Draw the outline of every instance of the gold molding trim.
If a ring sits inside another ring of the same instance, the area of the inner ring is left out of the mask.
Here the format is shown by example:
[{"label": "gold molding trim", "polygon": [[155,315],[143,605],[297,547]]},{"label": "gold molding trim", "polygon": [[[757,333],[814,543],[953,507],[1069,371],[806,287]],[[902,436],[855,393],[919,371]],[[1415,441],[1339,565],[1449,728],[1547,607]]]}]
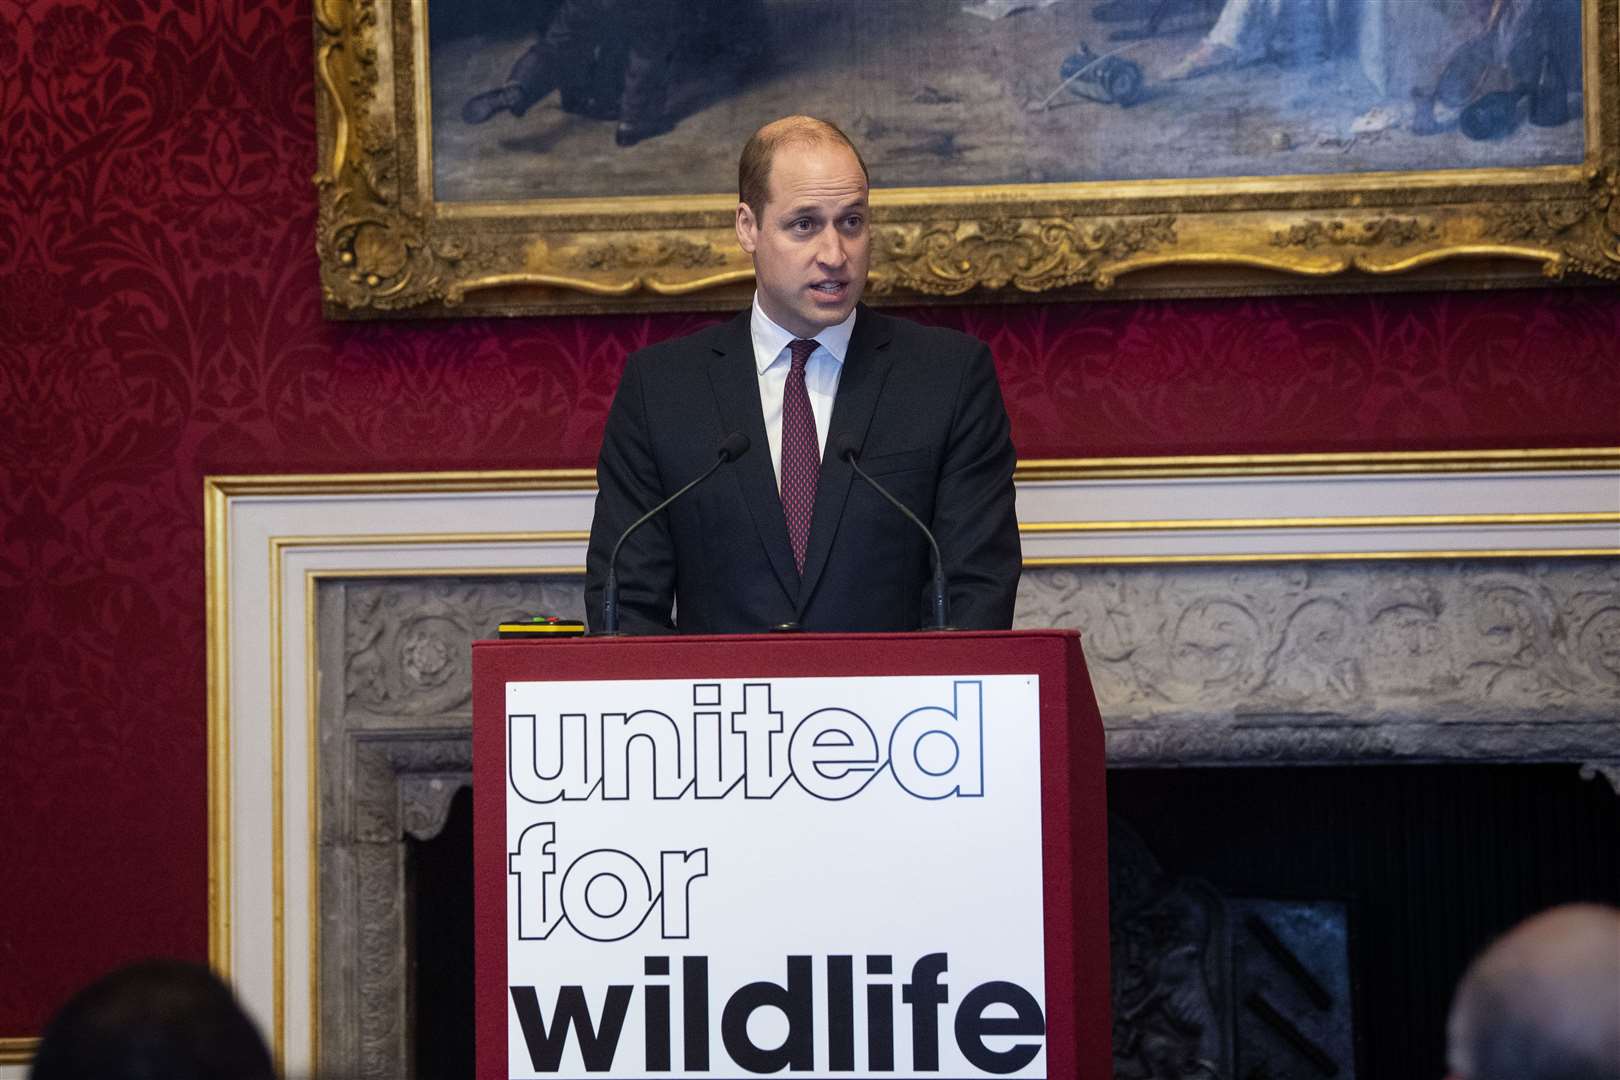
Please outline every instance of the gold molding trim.
[{"label": "gold molding trim", "polygon": [[271,538],[273,549],[278,552],[284,547],[318,547],[407,546],[425,544],[563,543],[588,541],[589,533],[584,530],[495,533],[422,533],[376,534],[291,535]]},{"label": "gold molding trim", "polygon": [[1014,479],[1025,482],[1119,479],[1182,479],[1231,476],[1256,477],[1310,475],[1420,473],[1562,471],[1620,470],[1620,447],[1581,448],[1266,454],[1156,456],[1036,459],[1018,463]]},{"label": "gold molding trim", "polygon": [[[1532,284],[1568,278],[1620,280],[1620,7],[1610,0],[1583,0],[1584,159],[1577,165],[1145,181],[879,189],[874,196],[874,264],[868,295],[877,304],[953,299],[1000,302],[1019,297],[1140,297]],[[326,311],[332,317],[683,310],[744,306],[753,270],[733,239],[730,194],[588,198],[457,204],[436,202],[433,191],[426,0],[316,0],[314,8],[319,213],[315,239]]]},{"label": "gold molding trim", "polygon": [[1527,558],[1620,557],[1620,547],[1599,548],[1530,549],[1499,549],[1424,551],[1394,550],[1373,552],[1265,553],[1128,556],[1080,556],[1026,557],[1023,562],[1024,569],[1080,566],[1296,563],[1301,562],[1498,559]]},{"label": "gold molding trim", "polygon": [[[1247,477],[1352,474],[1620,470],[1620,447],[1581,447],[1577,448],[1462,450],[1052,458],[1022,460],[1015,469],[1015,481],[1028,483],[1109,479],[1183,479],[1223,476]],[[430,494],[513,491],[594,491],[595,469],[564,469],[306,474],[232,474],[205,477],[206,489],[223,497],[382,494]]]},{"label": "gold molding trim", "polygon": [[317,579],[345,579],[436,577],[480,577],[497,576],[558,577],[583,576],[586,572],[586,566],[559,565],[554,566],[511,565],[445,568],[441,567],[422,567],[367,569],[352,569],[312,572]]},{"label": "gold molding trim", "polygon": [[41,1039],[37,1037],[0,1037],[0,1065],[21,1064],[29,1064],[37,1052]]},{"label": "gold molding trim", "polygon": [[286,1059],[286,996],[285,945],[286,888],[285,877],[285,772],[284,675],[282,642],[283,616],[282,599],[284,584],[282,569],[283,548],[278,538],[272,537],[269,544],[269,572],[268,621],[270,661],[270,795],[272,942],[272,1014],[271,1049],[277,1073],[284,1071]]},{"label": "gold molding trim", "polygon": [[229,489],[206,480],[204,488],[207,745],[208,868],[207,881],[209,964],[229,982],[232,956],[231,882],[230,683],[229,635]]},{"label": "gold molding trim", "polygon": [[1020,523],[1020,534],[1095,532],[1145,532],[1223,530],[1257,530],[1345,528],[1587,525],[1610,523],[1620,525],[1620,511],[1612,512],[1530,513],[1294,517],[1269,518],[1173,519],[1129,521],[1084,521]]},{"label": "gold molding trim", "polygon": [[517,491],[521,490],[582,491],[595,489],[595,469],[542,469],[538,470],[454,470],[427,472],[383,472],[373,473],[222,475],[205,477],[205,484],[229,496],[289,496]]},{"label": "gold molding trim", "polygon": [[[321,929],[320,906],[321,879],[319,853],[322,824],[319,793],[319,680],[317,646],[317,580],[314,574],[305,572],[304,605],[305,702],[306,712],[305,750],[306,768],[310,781],[307,786],[307,811],[308,831],[306,856],[309,868],[309,885],[306,898],[309,941],[309,992],[310,1070],[312,1077],[321,1073]],[[278,627],[275,632],[279,638],[282,629]]]},{"label": "gold molding trim", "polygon": [[[1334,516],[1300,517],[1059,521],[1023,522],[1017,527],[1021,535],[1103,532],[1168,532],[1222,530],[1296,530],[1346,528],[1520,526],[1620,524],[1620,512],[1600,512]],[[541,543],[584,543],[590,539],[587,529],[496,533],[423,533],[303,535],[272,538],[272,558],[279,565],[280,551],[286,547],[401,547],[450,544],[477,545]],[[584,567],[548,569],[549,573],[584,573]],[[372,571],[357,571],[352,574],[335,572],[337,576],[372,577]],[[376,572],[375,576],[405,576],[391,569]]]}]

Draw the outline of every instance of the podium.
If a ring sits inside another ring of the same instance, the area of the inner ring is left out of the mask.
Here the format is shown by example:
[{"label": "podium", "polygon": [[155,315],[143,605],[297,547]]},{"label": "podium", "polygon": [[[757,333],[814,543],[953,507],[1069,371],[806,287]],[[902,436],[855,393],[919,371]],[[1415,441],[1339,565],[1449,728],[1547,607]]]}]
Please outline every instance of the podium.
[{"label": "podium", "polygon": [[473,649],[477,1077],[746,1077],[777,1072],[804,1077],[933,1077],[1030,1076],[1106,1080],[1111,1073],[1103,733],[1076,632],[1056,630],[895,634],[792,634],[478,642]]}]

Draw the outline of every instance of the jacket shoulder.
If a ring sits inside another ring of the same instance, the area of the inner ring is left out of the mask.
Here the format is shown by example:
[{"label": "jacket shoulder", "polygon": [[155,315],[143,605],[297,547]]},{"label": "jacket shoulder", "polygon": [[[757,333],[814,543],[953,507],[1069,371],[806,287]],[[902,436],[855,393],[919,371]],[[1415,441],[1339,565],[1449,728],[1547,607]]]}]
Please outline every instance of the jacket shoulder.
[{"label": "jacket shoulder", "polygon": [[678,368],[703,367],[715,356],[749,343],[746,311],[741,316],[706,327],[692,333],[646,346],[630,354],[629,363],[641,368],[651,365],[661,369],[672,365]]},{"label": "jacket shoulder", "polygon": [[960,331],[944,327],[924,325],[907,319],[877,314],[875,327],[889,342],[888,348],[898,359],[934,362],[951,361],[966,363],[980,356],[989,357],[988,346],[978,338]]}]

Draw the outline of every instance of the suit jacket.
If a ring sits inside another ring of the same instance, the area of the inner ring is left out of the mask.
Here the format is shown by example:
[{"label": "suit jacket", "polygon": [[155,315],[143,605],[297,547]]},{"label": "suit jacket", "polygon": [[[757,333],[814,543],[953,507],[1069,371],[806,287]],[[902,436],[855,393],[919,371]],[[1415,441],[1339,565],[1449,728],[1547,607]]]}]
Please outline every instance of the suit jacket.
[{"label": "suit jacket", "polygon": [[860,448],[859,463],[935,531],[947,580],[951,624],[965,629],[1009,628],[1021,563],[1012,478],[1015,459],[1009,424],[987,346],[969,336],[881,315],[861,306],[843,365],[823,456],[803,578],[795,568],[763,420],[747,311],[724,324],[631,355],[607,420],[598,467],[599,488],[588,553],[586,603],[591,626],[600,624],[603,581],[613,544],[632,521],[715,462],[720,444],[734,431],[748,436],[750,448],[640,529],[625,543],[618,561],[621,629],[631,633],[747,633],[791,623],[816,631],[905,631],[931,624],[932,560],[925,538],[836,456],[846,438]]}]

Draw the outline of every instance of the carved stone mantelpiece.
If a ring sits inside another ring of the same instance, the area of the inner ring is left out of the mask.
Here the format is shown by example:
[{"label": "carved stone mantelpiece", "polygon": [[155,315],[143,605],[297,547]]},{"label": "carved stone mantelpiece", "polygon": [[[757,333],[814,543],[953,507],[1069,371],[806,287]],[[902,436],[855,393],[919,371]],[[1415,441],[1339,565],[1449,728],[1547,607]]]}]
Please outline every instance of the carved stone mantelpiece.
[{"label": "carved stone mantelpiece", "polygon": [[367,728],[387,727],[408,718],[457,716],[467,723],[471,694],[470,647],[472,640],[495,637],[499,623],[541,612],[583,617],[582,581],[555,579],[537,582],[486,580],[411,579],[331,586],[328,591],[342,592],[341,637],[342,714]]},{"label": "carved stone mantelpiece", "polygon": [[500,621],[540,610],[578,614],[579,588],[553,582],[411,581],[331,583],[320,590],[317,619],[320,684],[320,797],[321,1071],[333,1075],[393,1080],[410,1074],[410,1012],[406,906],[406,836],[427,840],[443,829],[454,792],[471,783],[470,641],[495,635]]},{"label": "carved stone mantelpiece", "polygon": [[341,750],[331,756],[342,762],[341,774],[349,778],[347,799],[340,784],[323,785],[321,842],[322,1052],[326,1069],[339,1076],[341,1069],[360,1077],[398,1077],[408,1075],[409,1032],[405,836],[428,839],[442,829],[454,792],[471,781],[471,743],[467,726],[384,733],[350,731]]},{"label": "carved stone mantelpiece", "polygon": [[1025,574],[1017,614],[1021,624],[1082,627],[1087,662],[1107,731],[1110,764],[1289,762],[1312,763],[1374,759],[1581,760],[1611,756],[1620,741],[1620,563],[1592,560],[1297,564],[1287,567],[1073,568]]},{"label": "carved stone mantelpiece", "polygon": [[[1025,572],[1017,610],[1018,625],[1080,627],[1106,730],[1112,766],[1308,764],[1435,760],[1570,762],[1620,788],[1620,561],[1567,558],[1038,569]],[[409,1072],[410,1043],[404,837],[429,838],[442,828],[452,794],[471,779],[470,641],[492,637],[503,619],[544,611],[579,617],[583,580],[405,579],[324,580],[318,596],[321,944],[320,1047],[324,1072],[392,1080]]]}]

